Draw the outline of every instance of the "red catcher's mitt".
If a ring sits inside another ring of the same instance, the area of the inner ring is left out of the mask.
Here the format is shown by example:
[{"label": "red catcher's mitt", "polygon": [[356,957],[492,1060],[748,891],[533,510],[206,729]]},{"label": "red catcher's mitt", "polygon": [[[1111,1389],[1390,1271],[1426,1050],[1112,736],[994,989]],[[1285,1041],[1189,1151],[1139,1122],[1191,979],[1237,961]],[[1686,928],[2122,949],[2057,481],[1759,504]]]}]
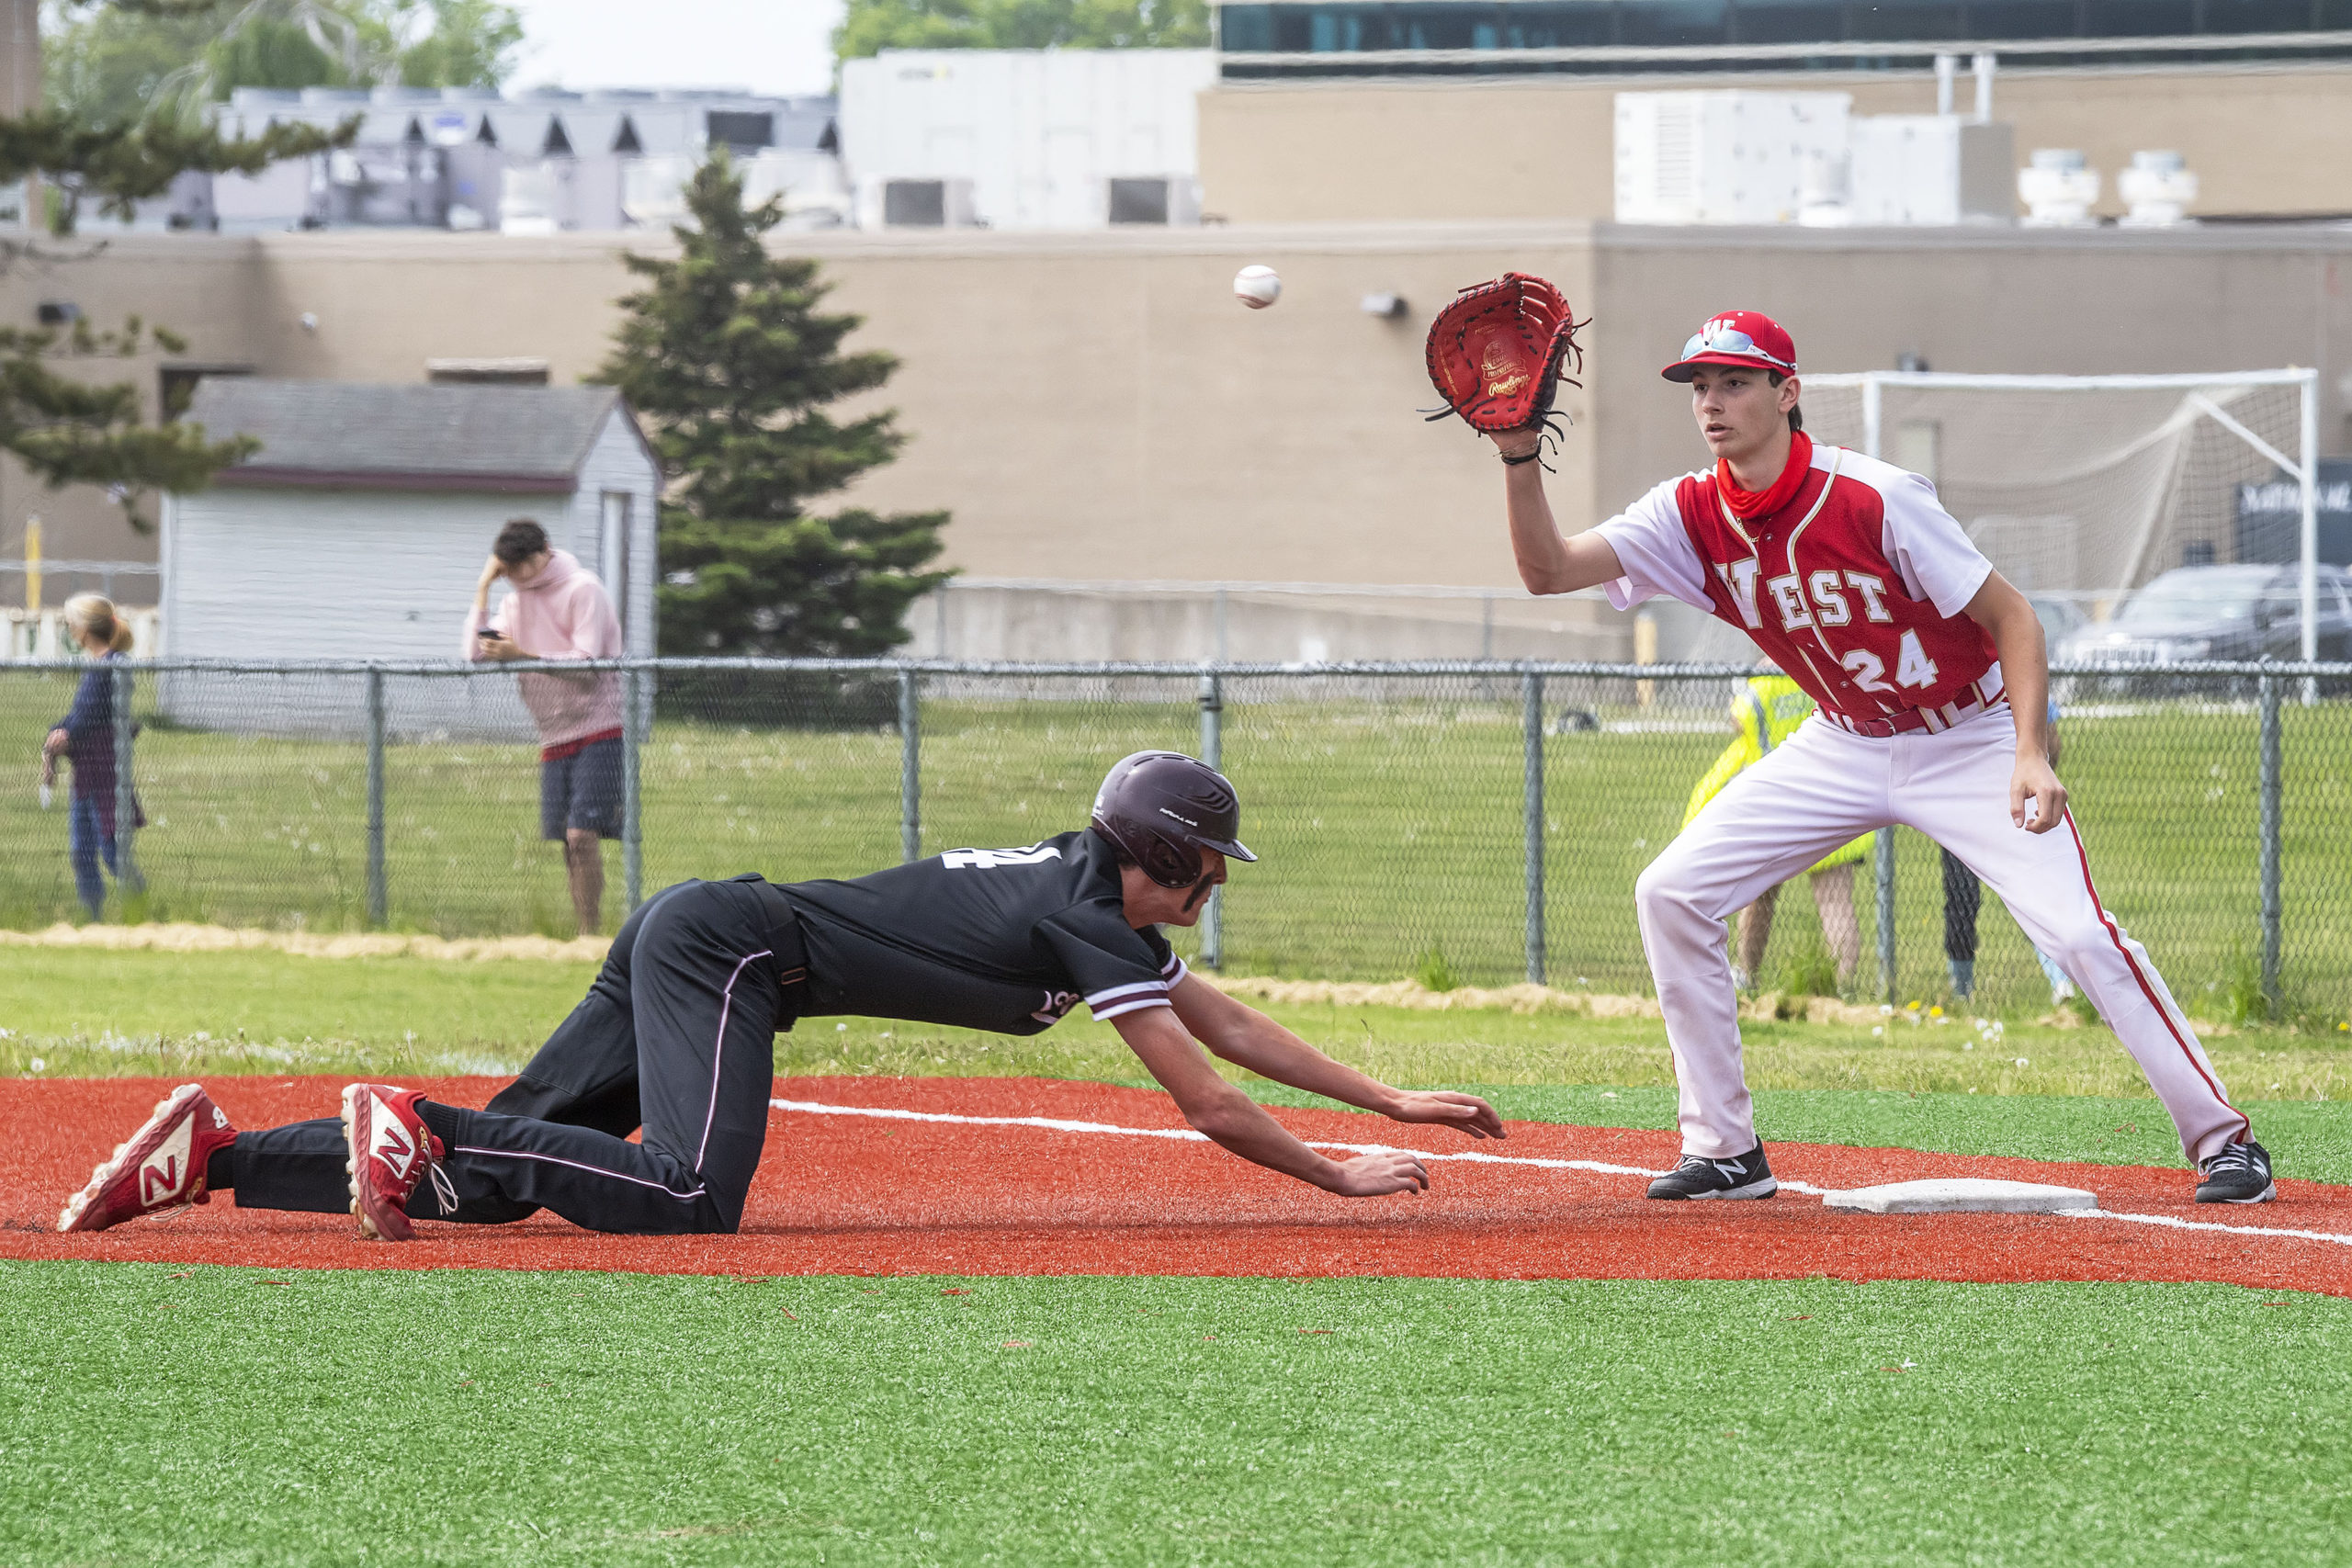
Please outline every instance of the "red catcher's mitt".
[{"label": "red catcher's mitt", "polygon": [[1542,427],[1549,421],[1565,362],[1574,354],[1579,370],[1582,354],[1574,333],[1581,325],[1556,288],[1540,277],[1510,271],[1498,279],[1463,289],[1431,324],[1426,344],[1427,365],[1432,382],[1449,408],[1430,416],[1434,420],[1456,412],[1480,433]]}]

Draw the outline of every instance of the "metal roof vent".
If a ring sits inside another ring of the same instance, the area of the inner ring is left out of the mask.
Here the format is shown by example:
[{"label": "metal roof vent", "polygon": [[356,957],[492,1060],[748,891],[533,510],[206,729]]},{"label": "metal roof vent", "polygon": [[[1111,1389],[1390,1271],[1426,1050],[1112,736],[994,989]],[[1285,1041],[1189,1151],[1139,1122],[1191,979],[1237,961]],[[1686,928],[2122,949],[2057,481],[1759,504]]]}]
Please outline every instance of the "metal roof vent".
[{"label": "metal roof vent", "polygon": [[2199,177],[2187,168],[2182,153],[2168,150],[2135,151],[2131,166],[2119,175],[2118,194],[2129,206],[2129,212],[2120,222],[2126,227],[2167,227],[2192,224],[2197,220],[2187,216],[2187,209],[2196,201],[2199,191]]},{"label": "metal roof vent", "polygon": [[2018,172],[2018,193],[2029,209],[2024,223],[2030,226],[2092,227],[2097,221],[2089,210],[2098,200],[2102,181],[2098,170],[2088,167],[2083,152],[2070,149],[2039,149],[2032,151],[2029,166]]}]

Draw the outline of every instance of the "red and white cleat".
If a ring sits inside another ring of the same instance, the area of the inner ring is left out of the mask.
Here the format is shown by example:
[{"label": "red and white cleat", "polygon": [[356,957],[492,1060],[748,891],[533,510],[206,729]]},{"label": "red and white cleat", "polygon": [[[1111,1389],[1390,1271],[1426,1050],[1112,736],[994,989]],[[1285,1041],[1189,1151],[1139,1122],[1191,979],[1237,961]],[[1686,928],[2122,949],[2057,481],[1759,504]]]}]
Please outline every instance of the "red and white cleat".
[{"label": "red and white cleat", "polygon": [[430,1175],[440,1209],[445,1214],[456,1209],[455,1190],[440,1168],[445,1150],[416,1110],[424,1093],[374,1082],[347,1085],[342,1094],[342,1120],[347,1145],[353,1212],[364,1238],[405,1241],[414,1235],[405,1206],[419,1182]]},{"label": "red and white cleat", "polygon": [[199,1084],[179,1086],[159,1104],[145,1123],[97,1167],[85,1188],[68,1201],[59,1214],[57,1228],[61,1233],[96,1232],[138,1216],[173,1213],[209,1200],[206,1173],[210,1155],[235,1140],[236,1131]]}]

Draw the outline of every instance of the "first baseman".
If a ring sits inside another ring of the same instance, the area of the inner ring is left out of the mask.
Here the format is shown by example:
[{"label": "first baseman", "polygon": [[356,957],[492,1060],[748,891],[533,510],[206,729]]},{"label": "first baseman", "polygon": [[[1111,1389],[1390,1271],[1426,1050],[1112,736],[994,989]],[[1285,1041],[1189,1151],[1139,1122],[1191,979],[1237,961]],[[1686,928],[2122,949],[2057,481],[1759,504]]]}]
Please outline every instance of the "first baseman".
[{"label": "first baseman", "polygon": [[1231,859],[1256,859],[1238,840],[1239,803],[1227,779],[1177,752],[1141,752],[1114,765],[1097,795],[1089,827],[1012,850],[957,850],[853,880],[773,885],[755,875],[681,884],[657,895],[625,922],[587,996],[512,1083],[478,1111],[386,1084],[355,1083],[342,1092],[342,1115],[240,1134],[197,1084],[177,1089],[63,1208],[60,1231],[91,1231],[234,1191],[238,1207],[354,1213],[362,1236],[407,1241],[415,1217],[500,1224],[548,1208],[586,1229],[633,1234],[735,1233],[763,1147],[773,1087],[773,1037],[804,1016],[857,1015],[914,1020],[1026,1036],[1049,1028],[1080,1002],[1114,1025],[1193,1126],[1233,1154],[1346,1197],[1426,1190],[1422,1161],[1393,1149],[1335,1161],[1303,1144],[1214,1069],[1200,1046],[1265,1077],[1407,1122],[1447,1125],[1477,1139],[1505,1135],[1493,1108],[1469,1094],[1397,1090],[1329,1058],[1265,1016],[1189,975],[1159,927],[1193,924]]},{"label": "first baseman", "polygon": [[1818,714],[1724,789],[1637,879],[1637,912],[1679,1077],[1682,1162],[1648,1189],[1658,1199],[1764,1199],[1775,1191],[1746,1087],[1724,917],[1859,835],[1900,823],[1948,848],[1996,891],[2038,948],[2055,958],[2139,1063],[2198,1168],[2197,1201],[2252,1203],[2274,1197],[2270,1164],[2154,965],[2098,898],[2082,835],[2047,755],[2048,671],[2043,632],[2028,601],[1988,563],[1920,476],[1849,450],[1816,445],[1804,433],[1792,336],[1770,317],[1743,310],[1710,319],[1661,374],[1690,387],[1692,412],[1714,466],[1660,483],[1623,513],[1571,539],[1557,529],[1541,481],[1538,427],[1489,431],[1503,457],[1510,542],[1526,587],[1544,595],[1603,585],[1617,608],[1669,596],[1738,626],[1818,704]]}]

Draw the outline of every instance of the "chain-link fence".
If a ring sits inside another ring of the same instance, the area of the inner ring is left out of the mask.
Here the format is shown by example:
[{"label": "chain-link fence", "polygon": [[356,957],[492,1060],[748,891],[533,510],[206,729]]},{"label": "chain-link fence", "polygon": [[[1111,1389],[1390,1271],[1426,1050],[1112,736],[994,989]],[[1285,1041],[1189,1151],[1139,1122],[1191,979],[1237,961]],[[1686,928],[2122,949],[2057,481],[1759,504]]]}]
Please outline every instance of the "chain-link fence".
[{"label": "chain-link fence", "polygon": [[[542,840],[540,737],[526,704],[532,681],[605,685],[625,733],[603,919],[671,881],[755,870],[775,880],[854,875],[922,852],[1020,844],[1085,823],[1093,785],[1119,755],[1154,746],[1206,753],[1236,777],[1258,866],[1239,868],[1208,922],[1175,936],[1180,951],[1231,972],[1339,979],[1521,980],[1628,995],[1648,987],[1630,895],[1635,875],[1679,829],[1691,789],[1731,740],[1730,705],[1747,667],[1528,664],[1046,667],[934,663],[661,660],[547,669],[442,665],[114,663],[99,673],[118,702],[111,818],[138,824],[102,907],[107,918],[321,930],[385,927],[454,935],[574,931],[573,891],[560,846]],[[2340,1008],[2352,970],[2352,665],[2206,665],[2059,671],[2064,763],[2103,896],[2184,995]],[[0,666],[0,716],[23,746],[18,785],[0,789],[0,922],[23,928],[85,919],[68,847],[69,781],[44,812],[32,757],[91,666]],[[1849,991],[1905,1000],[1947,994],[1947,887],[1939,851],[1916,833],[1881,834],[1855,882],[1865,956]],[[1979,1006],[2045,1008],[2050,990],[2030,946],[1988,890],[1976,928]],[[1820,987],[1826,953],[1810,897],[1785,896],[1759,981]]]}]

